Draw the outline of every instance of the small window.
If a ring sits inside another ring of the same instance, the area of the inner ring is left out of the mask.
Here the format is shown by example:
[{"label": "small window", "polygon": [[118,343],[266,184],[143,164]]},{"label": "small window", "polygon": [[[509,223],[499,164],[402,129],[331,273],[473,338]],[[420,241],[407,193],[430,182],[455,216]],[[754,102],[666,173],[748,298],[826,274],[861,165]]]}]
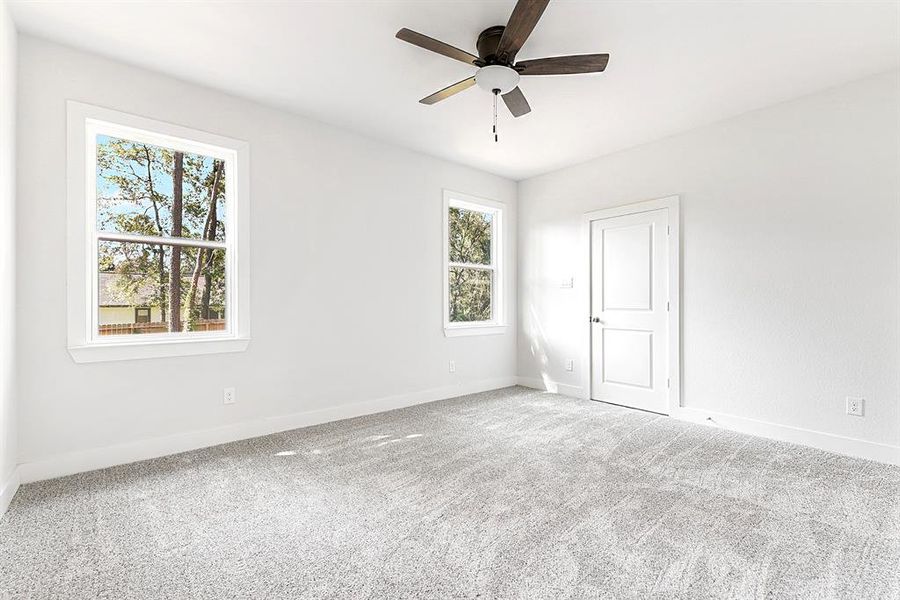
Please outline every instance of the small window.
[{"label": "small window", "polygon": [[501,273],[502,204],[450,192],[445,192],[444,222],[445,260],[444,274],[445,282],[444,325],[446,335],[458,335],[492,333],[502,333],[502,305],[501,300],[503,284]]},{"label": "small window", "polygon": [[[70,101],[69,106],[69,171],[80,176],[70,179],[69,238],[84,240],[70,247],[70,294],[70,350],[77,359],[96,360],[232,351],[240,346],[207,343],[246,340],[249,320],[247,261],[238,256],[246,239],[247,149],[243,142]],[[99,358],[87,358],[85,348],[104,348]],[[135,351],[136,344],[156,344],[154,351]],[[184,342],[205,342],[202,347],[186,350]],[[117,356],[109,349],[122,346]],[[88,248],[85,256],[78,248]],[[237,222],[239,213],[245,222]]]}]

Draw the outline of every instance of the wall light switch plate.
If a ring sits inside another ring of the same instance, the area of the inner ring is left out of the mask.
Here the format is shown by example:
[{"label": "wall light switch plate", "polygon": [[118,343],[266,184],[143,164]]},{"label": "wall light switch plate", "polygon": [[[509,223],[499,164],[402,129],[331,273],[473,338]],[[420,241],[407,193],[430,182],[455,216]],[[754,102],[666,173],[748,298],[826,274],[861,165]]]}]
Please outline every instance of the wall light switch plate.
[{"label": "wall light switch plate", "polygon": [[454,360],[450,360],[449,363],[449,373],[455,373],[456,371],[456,367],[455,362]]},{"label": "wall light switch plate", "polygon": [[234,404],[236,401],[236,392],[235,388],[232,387],[228,388],[224,388],[223,393],[223,404]]},{"label": "wall light switch plate", "polygon": [[573,372],[574,370],[574,360],[572,359],[567,359],[565,365],[565,370],[568,372]]},{"label": "wall light switch plate", "polygon": [[849,415],[862,417],[864,414],[864,409],[865,399],[858,397],[846,397],[846,413]]},{"label": "wall light switch plate", "polygon": [[564,279],[561,283],[560,287],[564,289],[570,289],[574,287],[574,280],[573,276],[568,278]]}]

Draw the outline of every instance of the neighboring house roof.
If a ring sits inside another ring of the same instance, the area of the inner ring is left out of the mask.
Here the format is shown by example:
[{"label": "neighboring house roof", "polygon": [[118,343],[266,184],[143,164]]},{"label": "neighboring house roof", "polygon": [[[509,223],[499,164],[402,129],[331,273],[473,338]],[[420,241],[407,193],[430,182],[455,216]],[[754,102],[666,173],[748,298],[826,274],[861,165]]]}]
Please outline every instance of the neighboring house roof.
[{"label": "neighboring house roof", "polygon": [[[157,299],[157,286],[148,281],[140,282],[147,277],[143,274],[139,274],[108,272],[99,272],[99,305],[104,307],[127,306],[146,306],[158,304]],[[205,279],[201,274],[198,281],[198,288],[203,289]]]},{"label": "neighboring house roof", "polygon": [[120,306],[147,305],[155,303],[156,293],[155,286],[148,282],[138,283],[147,276],[140,274],[136,274],[109,272],[100,272],[99,277],[99,288],[98,292],[100,306]]}]

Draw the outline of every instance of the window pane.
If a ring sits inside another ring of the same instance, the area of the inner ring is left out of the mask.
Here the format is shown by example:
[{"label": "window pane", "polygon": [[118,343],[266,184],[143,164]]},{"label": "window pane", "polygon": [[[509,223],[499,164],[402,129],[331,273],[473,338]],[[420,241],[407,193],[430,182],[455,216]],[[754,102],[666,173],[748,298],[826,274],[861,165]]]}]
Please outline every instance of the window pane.
[{"label": "window pane", "polygon": [[492,291],[492,272],[488,270],[455,267],[450,268],[449,279],[450,298],[449,307],[449,322],[466,322],[489,321],[492,317],[491,307]]},{"label": "window pane", "polygon": [[451,207],[448,214],[449,228],[449,262],[487,265],[491,265],[491,243],[493,214]]},{"label": "window pane", "polygon": [[[97,228],[104,231],[171,237],[171,236],[224,241],[226,194],[224,161],[196,154],[176,152],[167,148],[98,134],[96,141],[96,156],[97,160],[96,183]],[[181,210],[178,210],[176,187],[177,183],[176,170],[181,172]],[[175,231],[180,213],[181,232]]]},{"label": "window pane", "polygon": [[[225,249],[206,249],[100,241],[98,272],[98,310],[99,335],[117,335],[190,331],[219,331],[225,329]],[[176,272],[181,273],[174,290],[170,284],[174,259]],[[181,306],[176,310],[180,317],[176,323],[172,316],[172,306]]]}]

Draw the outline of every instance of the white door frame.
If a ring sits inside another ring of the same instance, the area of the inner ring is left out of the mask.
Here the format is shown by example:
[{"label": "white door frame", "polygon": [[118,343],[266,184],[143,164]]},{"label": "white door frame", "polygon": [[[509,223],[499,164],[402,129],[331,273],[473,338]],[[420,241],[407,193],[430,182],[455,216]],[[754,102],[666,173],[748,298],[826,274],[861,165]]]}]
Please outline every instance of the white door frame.
[{"label": "white door frame", "polygon": [[669,231],[668,240],[668,259],[669,298],[668,327],[669,354],[668,375],[670,381],[668,399],[669,415],[674,417],[679,414],[681,407],[681,346],[680,335],[681,323],[680,300],[681,279],[680,266],[680,200],[678,195],[588,212],[583,215],[582,272],[583,279],[586,283],[582,288],[581,305],[585,308],[582,323],[586,335],[582,383],[583,397],[591,400],[592,378],[592,353],[590,320],[591,316],[591,222],[598,220],[668,208]]}]

